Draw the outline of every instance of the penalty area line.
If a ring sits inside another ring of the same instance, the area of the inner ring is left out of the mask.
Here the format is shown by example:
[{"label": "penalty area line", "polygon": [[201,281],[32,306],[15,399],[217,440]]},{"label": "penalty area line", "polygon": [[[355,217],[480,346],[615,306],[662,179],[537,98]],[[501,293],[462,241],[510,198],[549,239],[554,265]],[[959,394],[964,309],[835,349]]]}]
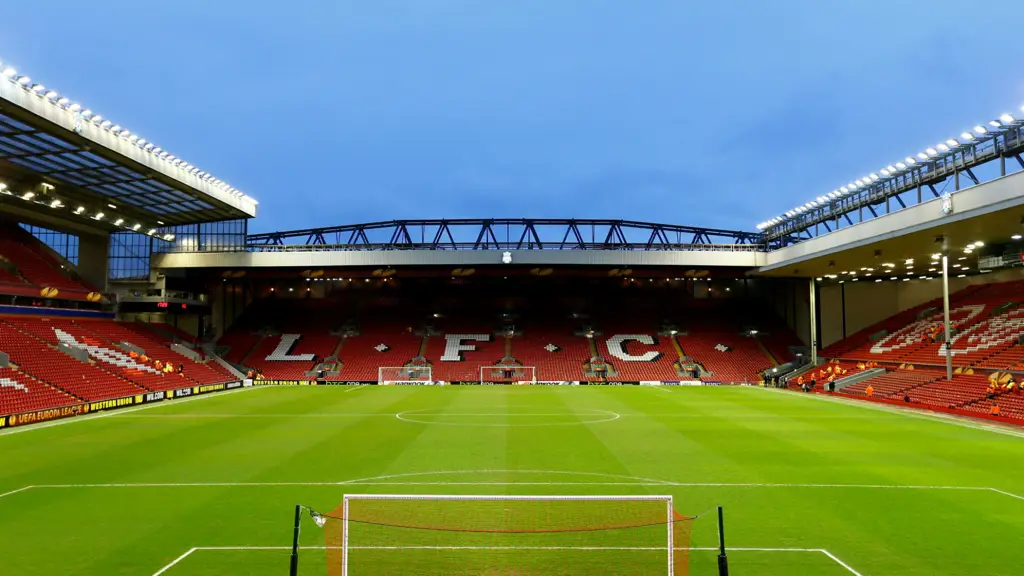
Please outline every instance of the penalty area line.
[{"label": "penalty area line", "polygon": [[[391,551],[414,550],[481,551],[582,551],[586,552],[607,551],[664,551],[666,547],[624,547],[620,546],[606,547],[572,546],[349,546],[353,550],[384,550]],[[291,551],[291,546],[208,546],[192,548],[156,572],[151,576],[160,576],[197,551]],[[826,549],[817,548],[728,547],[727,552],[765,552],[798,553],[820,553],[855,576],[864,576]],[[708,547],[677,547],[673,550],[708,551],[718,551],[718,548]],[[339,549],[341,547],[315,546],[301,546],[299,550],[316,550]]]}]

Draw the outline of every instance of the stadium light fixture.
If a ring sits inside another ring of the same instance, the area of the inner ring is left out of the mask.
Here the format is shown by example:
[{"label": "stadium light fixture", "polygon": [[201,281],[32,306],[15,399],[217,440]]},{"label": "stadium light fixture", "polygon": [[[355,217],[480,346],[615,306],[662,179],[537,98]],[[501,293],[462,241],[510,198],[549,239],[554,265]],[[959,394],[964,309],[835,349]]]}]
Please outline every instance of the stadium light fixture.
[{"label": "stadium light fixture", "polygon": [[896,165],[897,168],[902,171],[907,169],[907,164],[903,162],[898,162]]},{"label": "stadium light fixture", "polygon": [[892,173],[887,169],[889,168],[884,168],[886,169],[882,169],[881,172],[882,176],[888,177]]},{"label": "stadium light fixture", "polygon": [[938,151],[933,147],[930,147],[926,149],[927,156],[929,157],[933,157],[938,155]]},{"label": "stadium light fixture", "polygon": [[75,214],[81,214],[87,209],[83,206],[78,206],[75,211]]},{"label": "stadium light fixture", "polygon": [[973,129],[976,134],[982,135],[987,134],[988,130],[985,126],[981,125],[976,125]]},{"label": "stadium light fixture", "polygon": [[56,91],[51,90],[46,92],[44,97],[49,100],[53,101],[57,100],[59,95]]},{"label": "stadium light fixture", "polygon": [[967,277],[966,276],[966,274],[960,274],[956,277],[961,278]]},{"label": "stadium light fixture", "polygon": [[889,280],[893,280],[894,281],[898,279],[898,277],[894,276],[889,278],[891,279]]},{"label": "stadium light fixture", "polygon": [[918,162],[914,159],[914,157],[909,156],[904,160],[908,166],[912,166]]},{"label": "stadium light fixture", "polygon": [[134,231],[138,231],[141,227],[141,224],[135,223],[137,224],[133,225],[131,229]]},{"label": "stadium light fixture", "polygon": [[27,89],[28,86],[31,82],[31,78],[28,76],[22,76],[17,79],[18,85],[19,83],[22,87]]},{"label": "stadium light fixture", "polygon": [[948,152],[950,151],[950,147],[946,144],[945,143],[941,143],[937,145],[938,150],[942,152]]},{"label": "stadium light fixture", "polygon": [[165,234],[163,237],[164,240],[169,241],[173,241],[175,237],[173,234]]},{"label": "stadium light fixture", "polygon": [[1011,124],[1015,122],[1015,118],[1011,114],[1005,113],[1000,116],[999,119],[1003,124]]},{"label": "stadium light fixture", "polygon": [[62,206],[61,200],[57,199],[53,199],[55,200],[51,201],[50,206],[52,208],[58,208]]},{"label": "stadium light fixture", "polygon": [[1022,238],[1023,237],[1019,234],[1014,234],[1016,235],[1012,235],[1011,238],[1013,240],[1021,240]]},{"label": "stadium light fixture", "polygon": [[153,229],[149,229],[146,234],[151,236],[155,234],[157,230],[154,227]]},{"label": "stadium light fixture", "polygon": [[953,148],[960,146],[961,144],[958,140],[954,139],[950,139],[945,142],[945,143],[948,147]]},{"label": "stadium light fixture", "polygon": [[106,215],[102,212],[98,212],[94,217],[94,219],[98,221],[102,220],[105,216]]},{"label": "stadium light fixture", "polygon": [[34,192],[29,191],[22,195],[23,200],[30,200],[35,196]]},{"label": "stadium light fixture", "polygon": [[41,84],[34,84],[31,88],[32,91],[38,94],[42,93],[46,90],[45,86]]},{"label": "stadium light fixture", "polygon": [[962,132],[960,136],[964,140],[970,141],[974,140],[975,136],[970,132],[964,131],[966,132]]},{"label": "stadium light fixture", "polygon": [[931,258],[934,260],[938,260],[942,257],[941,253],[935,253],[931,255]]},{"label": "stadium light fixture", "polygon": [[15,68],[11,67],[6,67],[1,74],[8,79],[12,79],[17,76],[17,72]]},{"label": "stadium light fixture", "polygon": [[123,224],[124,220],[123,218],[118,218],[114,223],[114,225],[119,226],[122,224]]}]

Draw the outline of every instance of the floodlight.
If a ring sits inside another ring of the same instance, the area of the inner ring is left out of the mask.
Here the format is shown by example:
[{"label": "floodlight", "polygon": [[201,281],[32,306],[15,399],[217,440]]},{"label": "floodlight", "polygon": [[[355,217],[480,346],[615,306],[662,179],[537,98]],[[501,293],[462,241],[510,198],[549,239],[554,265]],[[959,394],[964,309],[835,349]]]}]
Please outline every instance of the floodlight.
[{"label": "floodlight", "polygon": [[994,120],[989,122],[989,125],[993,127],[994,128],[998,128],[1002,127],[1002,125],[998,120]]},{"label": "floodlight", "polygon": [[100,125],[102,129],[108,129],[112,126],[112,122],[108,120],[104,120]]},{"label": "floodlight", "polygon": [[123,224],[124,220],[123,218],[118,218],[114,223],[114,225],[121,226],[119,225]]},{"label": "floodlight", "polygon": [[132,226],[132,230],[134,231],[138,231],[140,229],[141,225],[141,224],[136,223],[136,224]]},{"label": "floodlight", "polygon": [[69,110],[73,112],[78,112],[80,109],[81,111],[81,107],[82,106],[77,103],[72,103],[68,108]]},{"label": "floodlight", "polygon": [[75,214],[79,214],[83,213],[86,209],[84,206],[80,206],[76,208],[75,213]]},{"label": "floodlight", "polygon": [[46,91],[45,98],[50,100],[54,100],[58,98],[58,93],[52,90],[51,90],[47,92]]},{"label": "floodlight", "polygon": [[903,162],[898,162],[896,165],[897,168],[902,171],[907,169],[907,164],[906,164]]},{"label": "floodlight", "polygon": [[34,84],[31,88],[32,91],[39,93],[43,92],[45,90],[45,86],[40,84]]},{"label": "floodlight", "polygon": [[1000,116],[999,119],[1003,124],[1010,124],[1014,122],[1015,121],[1014,117],[1010,114],[1007,113]]},{"label": "floodlight", "polygon": [[1013,240],[1021,240],[1022,236],[1020,234],[1016,234],[1010,237]]},{"label": "floodlight", "polygon": [[165,234],[163,238],[167,241],[173,241],[175,237],[173,234]]},{"label": "floodlight", "polygon": [[3,70],[2,75],[7,78],[11,79],[17,76],[17,70],[12,67],[7,67]]},{"label": "floodlight", "polygon": [[69,98],[63,97],[62,97],[57,100],[57,104],[61,106],[67,106],[70,102]]},{"label": "floodlight", "polygon": [[887,177],[890,176],[891,172],[886,168],[887,169],[882,169],[881,172],[882,175]]},{"label": "floodlight", "polygon": [[25,200],[29,200],[33,198],[35,196],[34,192],[30,191],[25,193],[22,197]]},{"label": "floodlight", "polygon": [[954,139],[950,139],[945,142],[945,144],[951,148],[956,148],[954,147],[960,146],[960,142]]},{"label": "floodlight", "polygon": [[975,133],[981,135],[985,134],[989,131],[982,125],[976,125],[973,129]]},{"label": "floodlight", "polygon": [[103,212],[98,212],[94,217],[94,219],[98,221],[103,219],[105,215]]},{"label": "floodlight", "polygon": [[926,149],[927,154],[929,157],[933,157],[938,155],[938,151],[934,148],[930,147]]},{"label": "floodlight", "polygon": [[937,148],[942,152],[948,152],[950,151],[950,147],[946,144],[945,143],[941,143],[937,145]]},{"label": "floodlight", "polygon": [[147,234],[152,236],[156,231],[156,229],[151,229],[147,231]]},{"label": "floodlight", "polygon": [[872,173],[871,172],[870,177],[872,181],[876,181],[880,179],[879,175],[875,173]]},{"label": "floodlight", "polygon": [[60,200],[59,199],[55,199],[50,203],[50,207],[53,208],[57,208],[61,206],[62,204]]}]

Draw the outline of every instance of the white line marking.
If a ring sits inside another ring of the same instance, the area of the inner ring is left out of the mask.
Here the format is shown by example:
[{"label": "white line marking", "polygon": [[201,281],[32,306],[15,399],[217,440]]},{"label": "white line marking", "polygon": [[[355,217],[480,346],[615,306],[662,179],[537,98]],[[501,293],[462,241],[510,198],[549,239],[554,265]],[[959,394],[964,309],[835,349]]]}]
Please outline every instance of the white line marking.
[{"label": "white line marking", "polygon": [[818,550],[833,560],[852,574],[856,576],[862,576],[861,574],[827,550],[823,549]]},{"label": "white line marking", "polygon": [[1,498],[21,492],[34,488],[36,487],[31,485],[0,494],[0,498]]},{"label": "white line marking", "polygon": [[178,405],[194,401],[215,397],[220,397],[244,391],[257,389],[257,387],[242,388],[226,391],[216,394],[208,394],[180,399],[167,400],[136,407],[117,410],[110,410],[99,413],[70,417],[59,420],[37,424],[32,424],[0,431],[0,436],[5,436],[79,422],[89,421],[97,419],[121,415],[138,411],[165,406]]},{"label": "white line marking", "polygon": [[858,400],[788,391],[780,389],[746,386],[741,388],[760,389],[796,397],[810,398],[822,401],[898,415],[940,423],[944,423],[972,429],[996,433],[1020,438],[1024,438],[1024,431],[1019,431],[1002,426],[986,424],[980,421],[976,422],[969,421],[967,416],[956,416],[930,412],[912,405],[905,408]]},{"label": "white line marking", "polygon": [[346,390],[342,393],[348,393],[359,389],[367,387],[363,385],[357,385],[354,387]]},{"label": "white line marking", "polygon": [[190,549],[173,561],[162,568],[158,571],[153,574],[153,576],[159,576],[163,574],[169,570],[174,566],[199,549],[194,547]]},{"label": "white line marking", "polygon": [[[664,551],[666,547],[597,547],[575,546],[353,546],[348,549],[357,550],[456,550],[476,551],[480,550],[503,551],[511,550],[532,551],[554,550],[561,551],[577,550],[582,551]],[[152,576],[160,576],[196,551],[282,551],[291,550],[290,546],[214,546],[210,547],[193,547]],[[855,576],[864,576],[827,550],[818,548],[775,548],[753,547],[736,547],[727,549],[727,552],[779,552],[802,553],[821,553]],[[707,551],[717,551],[719,548],[703,547],[678,547],[674,550]],[[302,546],[299,550],[323,550],[339,547],[316,546]]]},{"label": "white line marking", "polygon": [[991,491],[1011,497],[1020,500],[1024,500],[1024,496],[1022,496],[1012,493],[994,488],[989,488]]},{"label": "white line marking", "polygon": [[[394,415],[397,419],[405,422],[434,425],[468,427],[542,427],[573,426],[614,421],[620,419],[621,415],[611,411],[595,409],[587,409],[590,414],[578,412],[569,412],[557,414],[531,413],[516,414],[507,412],[497,413],[443,413],[429,412],[430,409],[404,411]],[[598,419],[572,422],[560,422],[523,424],[491,422],[470,423],[464,422],[432,421],[417,420],[417,417],[484,417],[495,418],[508,416],[543,417],[581,417]]]}]

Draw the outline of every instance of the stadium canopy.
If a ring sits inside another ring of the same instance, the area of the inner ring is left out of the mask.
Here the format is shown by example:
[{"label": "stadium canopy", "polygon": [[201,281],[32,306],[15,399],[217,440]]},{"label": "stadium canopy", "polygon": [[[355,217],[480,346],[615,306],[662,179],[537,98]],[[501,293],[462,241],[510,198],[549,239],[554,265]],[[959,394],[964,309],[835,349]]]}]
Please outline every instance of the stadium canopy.
[{"label": "stadium canopy", "polygon": [[[65,97],[11,66],[0,63],[0,203],[16,211],[54,210],[54,216],[72,221],[78,219],[109,231],[146,231],[175,225],[251,218],[256,215],[257,202],[231,186],[99,114]],[[39,205],[19,207],[19,202]]]}]

